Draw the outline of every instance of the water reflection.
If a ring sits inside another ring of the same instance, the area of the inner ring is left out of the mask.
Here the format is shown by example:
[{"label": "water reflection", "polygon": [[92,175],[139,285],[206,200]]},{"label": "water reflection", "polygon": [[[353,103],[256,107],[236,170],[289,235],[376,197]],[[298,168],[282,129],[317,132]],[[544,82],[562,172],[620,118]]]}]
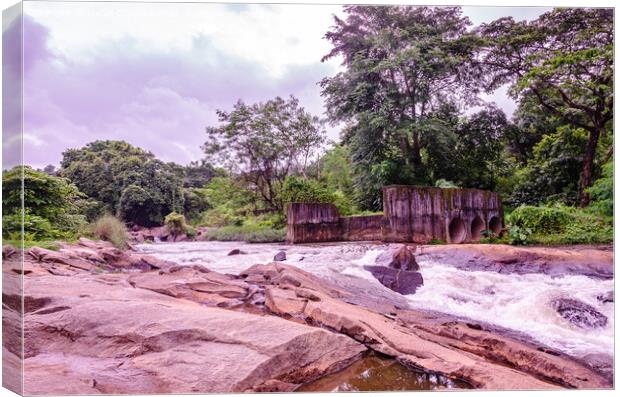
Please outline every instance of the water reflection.
[{"label": "water reflection", "polygon": [[296,390],[301,392],[338,391],[413,391],[447,389],[467,389],[472,387],[463,381],[448,378],[442,375],[422,372],[405,366],[392,359],[371,354],[347,368],[339,372],[302,386]]}]

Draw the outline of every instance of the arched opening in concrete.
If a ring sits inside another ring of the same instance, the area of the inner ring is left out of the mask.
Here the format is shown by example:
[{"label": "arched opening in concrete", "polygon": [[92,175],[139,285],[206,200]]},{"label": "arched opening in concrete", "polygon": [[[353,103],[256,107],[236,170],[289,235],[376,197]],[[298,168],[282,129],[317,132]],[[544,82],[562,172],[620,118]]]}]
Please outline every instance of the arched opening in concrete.
[{"label": "arched opening in concrete", "polygon": [[494,216],[490,218],[489,223],[489,230],[493,232],[496,236],[500,234],[502,229],[502,225],[500,220],[498,216]]},{"label": "arched opening in concrete", "polygon": [[485,228],[485,226],[484,222],[481,217],[478,216],[472,221],[471,226],[471,235],[473,240],[476,241],[480,240],[482,236],[482,232]]},{"label": "arched opening in concrete", "polygon": [[452,219],[449,225],[449,231],[450,243],[457,244],[462,243],[466,236],[466,227],[464,223],[460,217],[456,217]]}]

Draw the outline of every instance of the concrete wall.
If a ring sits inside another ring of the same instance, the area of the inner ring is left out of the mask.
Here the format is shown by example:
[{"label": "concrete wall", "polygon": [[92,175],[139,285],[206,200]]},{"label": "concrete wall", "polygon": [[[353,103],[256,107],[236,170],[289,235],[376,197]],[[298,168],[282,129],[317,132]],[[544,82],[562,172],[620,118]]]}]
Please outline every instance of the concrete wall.
[{"label": "concrete wall", "polygon": [[383,188],[384,210],[387,226],[384,230],[384,241],[391,241],[427,243],[434,239],[452,243],[475,242],[480,241],[482,230],[493,230],[498,235],[503,226],[503,216],[501,204],[501,197],[496,193],[475,189],[449,189],[430,187],[421,187],[397,185],[391,185]]},{"label": "concrete wall", "polygon": [[288,217],[287,242],[294,243],[336,241],[381,240],[379,241],[428,243],[434,240],[440,240],[450,243],[479,242],[482,230],[493,230],[496,234],[500,233],[503,226],[503,216],[500,196],[496,193],[475,189],[448,189],[399,185],[383,187],[384,211],[383,215],[340,217],[337,209],[333,204],[297,203],[288,204]]}]

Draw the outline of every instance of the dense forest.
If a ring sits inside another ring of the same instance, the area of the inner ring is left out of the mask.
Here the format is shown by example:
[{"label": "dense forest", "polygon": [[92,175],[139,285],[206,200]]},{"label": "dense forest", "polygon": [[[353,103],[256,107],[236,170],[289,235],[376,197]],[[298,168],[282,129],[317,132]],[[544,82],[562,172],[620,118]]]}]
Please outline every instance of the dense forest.
[{"label": "dense forest", "polygon": [[[342,71],[319,82],[327,114],[311,115],[294,96],[250,104],[240,100],[228,110],[218,110],[219,124],[206,129],[203,160],[184,166],[160,161],[154,154],[120,141],[95,141],[82,148],[65,150],[59,169],[51,165],[42,170],[18,167],[3,172],[3,238],[15,241],[19,232],[21,181],[24,177],[24,227],[26,241],[73,239],[82,234],[111,238],[104,228],[147,227],[165,225],[191,235],[196,227],[208,227],[210,239],[283,240],[288,201],[334,202],[343,216],[382,211],[381,187],[390,183],[487,189],[502,193],[508,225],[503,236],[486,235],[487,242],[536,243],[608,243],[613,237],[613,9],[555,9],[528,23],[507,17],[474,27],[458,7],[397,7],[345,6],[345,19],[337,19],[325,36],[333,48],[323,59],[342,58]],[[505,86],[518,107],[510,119],[496,104],[483,101],[484,95]],[[325,123],[343,126],[339,142],[327,142]]]}]

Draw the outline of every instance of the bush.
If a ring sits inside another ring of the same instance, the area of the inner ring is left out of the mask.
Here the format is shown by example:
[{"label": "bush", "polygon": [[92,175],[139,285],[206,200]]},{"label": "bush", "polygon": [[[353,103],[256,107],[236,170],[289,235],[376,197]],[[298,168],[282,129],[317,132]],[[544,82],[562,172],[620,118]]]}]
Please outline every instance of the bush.
[{"label": "bush", "polygon": [[613,241],[613,229],[610,218],[597,215],[583,209],[565,206],[543,207],[521,206],[513,211],[508,218],[509,228],[509,240],[511,244],[527,244],[531,243],[544,244],[584,244],[607,243]]},{"label": "bush", "polygon": [[438,179],[435,183],[435,187],[444,188],[458,188],[458,187],[454,182],[444,179]]},{"label": "bush", "polygon": [[322,187],[317,181],[300,178],[298,177],[288,176],[283,184],[281,198],[284,203],[298,202],[313,203],[333,203],[337,200],[333,193]]},{"label": "bush", "polygon": [[126,249],[128,246],[127,242],[128,238],[127,230],[125,224],[116,217],[109,215],[104,215],[92,224],[92,232],[94,236],[100,239],[111,242],[116,247],[120,249]]},{"label": "bush", "polygon": [[243,241],[253,243],[282,242],[286,240],[286,228],[276,229],[267,227],[253,226],[227,226],[219,228],[213,229],[208,231],[206,236],[207,240],[216,241]]},{"label": "bush", "polygon": [[166,216],[164,222],[167,227],[169,232],[174,236],[178,236],[180,235],[187,234],[189,228],[186,222],[185,216],[183,214],[179,214],[174,211]]},{"label": "bush", "polygon": [[567,225],[573,220],[573,216],[563,207],[536,207],[523,205],[514,210],[510,216],[510,221],[511,225],[516,226],[522,229],[531,229],[532,233],[546,234],[563,232]]},{"label": "bush", "polygon": [[594,213],[609,217],[613,217],[613,161],[610,161],[603,166],[603,176],[595,182],[592,187],[588,189],[588,192],[591,196],[591,203],[589,209]]}]

